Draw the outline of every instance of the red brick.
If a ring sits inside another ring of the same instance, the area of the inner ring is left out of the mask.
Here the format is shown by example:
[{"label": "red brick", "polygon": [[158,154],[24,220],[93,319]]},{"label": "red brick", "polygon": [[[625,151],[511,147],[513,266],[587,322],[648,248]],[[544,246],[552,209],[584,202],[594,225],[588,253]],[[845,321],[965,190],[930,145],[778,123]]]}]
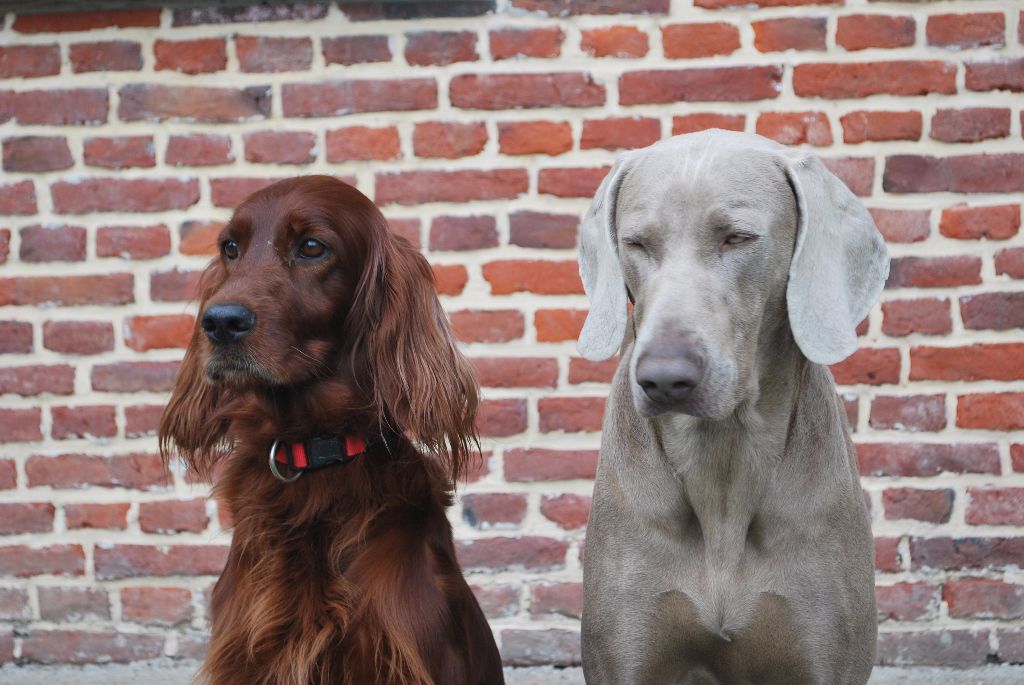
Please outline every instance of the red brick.
[{"label": "red brick", "polygon": [[579,198],[592,198],[601,182],[610,171],[610,166],[589,168],[549,168],[541,169],[538,175],[538,193],[543,194],[548,194],[560,197]]},{"label": "red brick", "polygon": [[776,98],[781,90],[782,67],[777,66],[753,66],[749,67],[728,67],[633,71],[622,74],[619,79],[619,100],[621,105],[658,104],[686,101],[749,101]]},{"label": "red brick", "polygon": [[512,6],[518,9],[554,17],[559,16],[584,15],[590,14],[603,15],[626,14],[667,14],[669,10],[670,0],[512,0]]},{"label": "red brick", "polygon": [[965,328],[973,330],[1006,330],[1024,327],[1024,292],[996,292],[976,295],[962,296],[960,300],[960,309]]},{"label": "red brick", "polygon": [[538,400],[538,408],[540,427],[541,432],[546,432],[562,431],[571,433],[576,432],[600,432],[605,405],[605,397],[546,397]]},{"label": "red brick", "polygon": [[1024,154],[980,154],[940,158],[916,155],[895,155],[887,158],[883,182],[885,192],[902,193],[951,191],[964,193],[981,192],[1024,192]]},{"label": "red brick", "polygon": [[248,73],[273,73],[308,70],[312,62],[312,39],[305,37],[235,36],[235,45],[240,71]]},{"label": "red brick", "polygon": [[1024,488],[970,487],[968,490],[969,502],[965,515],[965,521],[971,525],[1008,525],[1019,526],[1024,525]]},{"label": "red brick", "polygon": [[1024,278],[1024,248],[1006,248],[996,252],[994,258],[996,274],[1001,275],[1006,275],[1016,279]]},{"label": "red brick", "polygon": [[283,179],[283,177],[235,177],[231,178],[216,178],[210,180],[211,194],[211,200],[216,207],[234,208],[253,193]]},{"label": "red brick", "polygon": [[226,5],[176,9],[172,13],[172,26],[192,26],[206,24],[298,21],[305,22],[326,18],[329,7],[321,3],[309,2],[292,2],[284,4],[272,3],[234,6],[230,3]]},{"label": "red brick", "polygon": [[92,529],[125,530],[127,525],[127,515],[130,505],[127,501],[122,503],[100,504],[89,503],[73,504],[65,504],[63,508],[65,512],[66,525],[69,530],[82,529]]},{"label": "red brick", "polygon": [[387,160],[396,159],[401,156],[400,142],[397,129],[393,126],[379,127],[352,126],[346,128],[326,131],[326,147],[327,161],[333,163],[341,163],[352,160]]},{"label": "red brick", "polygon": [[979,578],[965,578],[947,581],[943,588],[942,596],[949,608],[949,615],[954,618],[997,619],[1014,619],[1024,617],[1024,586],[1007,583],[998,580]]},{"label": "red brick", "polygon": [[[1001,662],[1018,664],[1024,662],[1024,631],[1010,629],[1012,630],[1001,630],[997,631],[998,639],[999,643],[998,656]],[[1021,43],[1024,44],[1024,33],[1022,33]]]},{"label": "red brick", "polygon": [[436,158],[455,158],[476,155],[482,151],[487,141],[486,127],[482,122],[468,123],[446,122],[424,122],[415,124],[413,136],[414,154],[419,157]]},{"label": "red brick", "polygon": [[55,211],[64,214],[84,214],[96,212],[156,212],[188,208],[199,201],[199,187],[196,179],[166,178],[128,179],[120,178],[90,178],[73,181],[59,181],[52,184],[51,189]]},{"label": "red brick", "polygon": [[575,247],[579,218],[572,214],[555,214],[525,210],[510,212],[509,217],[510,232],[509,237],[510,244],[524,247],[565,249]]},{"label": "red brick", "polygon": [[910,351],[910,380],[947,380],[954,381],[1001,380],[1005,381],[1024,379],[1024,344],[1014,343],[992,343],[955,347],[932,347],[928,346],[912,347]]},{"label": "red brick", "polygon": [[863,384],[876,385],[890,383],[897,383],[899,379],[900,361],[899,349],[893,348],[883,348],[877,349],[861,348],[845,360],[829,366],[837,384],[842,385]]},{"label": "red brick", "polygon": [[144,545],[113,544],[98,546],[95,550],[96,577],[102,581],[144,576],[214,576],[221,572],[227,557],[228,547],[223,545],[188,545],[184,544],[160,546]]},{"label": "red brick", "polygon": [[708,57],[718,55],[728,55],[740,48],[739,30],[732,24],[721,22],[668,24],[661,28],[664,56],[671,59]]},{"label": "red brick", "polygon": [[133,41],[106,41],[91,43],[79,43],[70,45],[70,59],[74,73],[105,71],[136,71],[141,69],[143,64],[140,44]]},{"label": "red brick", "polygon": [[1024,472],[1024,444],[1010,444],[1010,454],[1012,466],[1012,470],[1015,472]]},{"label": "red brick", "polygon": [[1005,46],[1005,20],[1002,12],[993,12],[989,13],[951,14],[929,15],[926,26],[926,36],[928,45],[949,48],[965,49],[986,46]]},{"label": "red brick", "polygon": [[107,121],[109,101],[107,89],[80,88],[76,89],[21,91],[15,94],[13,103],[15,120],[22,125],[80,125],[99,124]]},{"label": "red brick", "polygon": [[969,62],[965,63],[965,83],[968,90],[977,91],[1004,90],[1015,92],[1024,92],[1024,58],[1010,59],[1004,58],[996,61]]},{"label": "red brick", "polygon": [[938,109],[932,118],[930,138],[946,142],[977,142],[982,140],[1007,137],[1010,132],[1010,121],[1011,113],[1008,108],[968,108],[964,109]]},{"label": "red brick", "polygon": [[985,429],[1001,431],[1010,430],[1019,430],[1024,428],[1024,393],[1004,392],[1000,393],[982,393],[959,396],[957,407],[957,426],[972,429]]},{"label": "red brick", "polygon": [[527,406],[525,400],[517,399],[499,399],[495,400],[483,400],[477,415],[477,427],[482,437],[506,437],[524,432],[527,427]]},{"label": "red brick", "polygon": [[33,329],[32,324],[25,322],[0,320],[0,354],[7,353],[30,353],[33,349]]},{"label": "red brick", "polygon": [[388,221],[390,231],[397,236],[403,238],[416,248],[421,248],[420,231],[420,220],[416,218],[404,218],[400,219],[394,218],[389,218]]},{"label": "red brick", "polygon": [[53,504],[47,503],[12,503],[0,503],[0,535],[12,535],[30,533],[44,533],[53,531],[53,525],[55,508]]},{"label": "red brick", "polygon": [[504,479],[510,482],[530,482],[586,479],[590,480],[595,479],[598,455],[596,450],[517,449],[508,449],[504,456]]},{"label": "red brick", "polygon": [[109,599],[106,592],[100,588],[86,587],[38,587],[40,615],[42,619],[57,622],[80,622],[110,619]]},{"label": "red brick", "polygon": [[340,80],[315,83],[287,83],[282,86],[282,100],[284,117],[324,117],[360,113],[386,111],[404,111],[434,109],[437,105],[437,84],[433,78],[412,78],[389,80]]},{"label": "red brick", "polygon": [[610,359],[598,362],[593,362],[580,358],[574,358],[570,359],[568,379],[570,384],[577,384],[590,382],[605,383],[610,383],[618,366],[618,356]]},{"label": "red brick", "polygon": [[857,51],[872,48],[895,48],[911,46],[915,43],[916,23],[913,17],[904,15],[894,16],[879,14],[855,14],[839,17],[837,23],[836,44],[848,51]]},{"label": "red brick", "polygon": [[938,431],[946,427],[945,396],[941,394],[934,395],[878,396],[872,400],[869,424],[875,429],[909,431]]},{"label": "red brick", "polygon": [[3,442],[8,443],[41,440],[42,436],[40,429],[41,412],[39,408],[21,409],[8,409],[0,408],[0,435],[3,435]]},{"label": "red brick", "polygon": [[487,529],[515,527],[522,523],[527,509],[527,499],[525,494],[501,493],[475,493],[463,495],[462,500],[463,509],[462,517],[471,527]]},{"label": "red brick", "polygon": [[120,100],[117,116],[124,121],[194,121],[208,123],[228,123],[268,118],[270,111],[270,86],[255,86],[242,89],[228,88],[147,84],[128,84],[119,90]]},{"label": "red brick", "polygon": [[861,475],[881,477],[931,477],[944,472],[955,473],[975,473],[998,474],[1000,470],[999,448],[993,443],[936,444],[928,443],[864,443],[855,445]]},{"label": "red brick", "polygon": [[892,259],[890,266],[890,273],[886,284],[886,288],[914,287],[925,288],[939,288],[980,284],[981,260],[975,256],[961,256],[937,257],[900,257]]},{"label": "red brick", "polygon": [[511,155],[541,154],[556,155],[572,150],[572,131],[568,122],[540,121],[518,121],[516,122],[498,122],[499,148],[501,153]]},{"label": "red brick", "polygon": [[587,495],[563,494],[557,496],[549,495],[543,495],[539,509],[544,516],[566,530],[580,529],[586,526],[589,514],[591,502],[591,497]]},{"label": "red brick", "polygon": [[0,186],[0,214],[36,214],[36,187],[32,181],[20,181]]},{"label": "red brick", "polygon": [[811,51],[824,51],[826,47],[827,20],[823,17],[789,17],[776,19],[761,20],[752,22],[754,33],[754,47],[761,52],[775,52],[788,50]]},{"label": "red brick", "polygon": [[561,45],[564,38],[564,33],[561,28],[555,27],[523,29],[512,28],[489,31],[489,40],[491,57],[494,61],[524,57],[552,58],[560,56]]},{"label": "red brick", "polygon": [[659,120],[653,118],[635,117],[616,117],[599,120],[584,120],[580,143],[580,149],[602,148],[610,150],[640,148],[654,143],[661,137]]},{"label": "red brick", "polygon": [[578,264],[574,261],[520,260],[503,260],[483,264],[483,276],[491,285],[491,295],[501,295],[522,292],[531,292],[539,294],[583,294],[582,283],[579,278]]},{"label": "red brick", "polygon": [[9,257],[10,251],[11,233],[10,229],[0,228],[0,265],[1,265],[7,262]]},{"label": "red brick", "polygon": [[219,38],[202,39],[175,41],[159,39],[154,42],[155,66],[156,71],[166,70],[176,71],[191,75],[223,71],[227,65],[227,53],[225,40]]},{"label": "red brick", "polygon": [[533,584],[531,590],[530,614],[534,617],[556,614],[578,619],[582,616],[583,596],[583,585],[579,582],[571,582],[551,583],[546,582]]},{"label": "red brick", "polygon": [[450,98],[453,106],[464,109],[500,110],[505,109],[561,106],[566,107],[590,107],[604,104],[606,95],[604,86],[596,83],[589,74],[573,72],[522,74],[459,75],[452,78],[450,85]]},{"label": "red brick", "polygon": [[199,533],[206,529],[209,522],[204,499],[198,498],[184,501],[173,500],[150,502],[144,502],[139,505],[139,524],[143,532],[165,534],[181,532]]},{"label": "red brick", "polygon": [[35,263],[61,261],[66,262],[77,262],[84,261],[86,257],[86,230],[78,226],[56,225],[23,227],[20,232],[21,244],[19,256],[22,261]]},{"label": "red brick", "polygon": [[558,371],[557,361],[553,358],[533,357],[512,357],[482,358],[476,357],[470,359],[481,386],[486,387],[512,388],[517,387],[555,387],[557,381]]},{"label": "red brick", "polygon": [[918,570],[923,568],[941,570],[980,568],[993,569],[1009,566],[1019,567],[1024,559],[1024,537],[973,537],[959,538],[941,537],[933,538],[911,537],[909,543],[913,570]]},{"label": "red brick", "polygon": [[125,346],[138,351],[145,351],[154,349],[177,348],[184,349],[188,345],[194,326],[194,317],[189,314],[175,315],[133,316],[125,319],[124,328]]},{"label": "red brick", "polygon": [[[581,663],[581,654],[580,635],[576,630],[552,629],[539,630],[519,629],[505,629],[501,631],[503,663],[512,666],[554,666],[558,667],[577,666]],[[520,3],[526,0],[515,0]]]},{"label": "red brick", "polygon": [[407,205],[423,204],[430,202],[466,202],[474,200],[513,199],[528,192],[529,183],[526,170],[519,168],[484,170],[463,169],[447,171],[426,169],[384,173],[378,173],[376,177],[376,203],[383,205],[395,203]]},{"label": "red brick", "polygon": [[743,131],[745,127],[745,115],[738,114],[698,113],[693,114],[674,116],[672,120],[672,135],[676,135],[701,131],[711,128],[720,128],[726,130]]},{"label": "red brick", "polygon": [[111,392],[166,392],[171,390],[180,363],[176,361],[163,362],[159,361],[140,361],[138,362],[125,362],[97,365],[92,368],[91,382],[93,390]]},{"label": "red brick", "polygon": [[7,138],[3,142],[3,167],[4,171],[23,172],[42,172],[69,169],[74,163],[66,139],[62,137],[32,136]]},{"label": "red brick", "polygon": [[117,434],[115,407],[111,405],[99,405],[95,406],[55,406],[51,407],[52,419],[52,425],[51,434],[54,439],[85,438],[93,439],[97,438],[112,437]]},{"label": "red brick", "polygon": [[903,621],[929,619],[937,617],[940,600],[939,588],[927,582],[902,582],[891,585],[876,585],[876,602],[879,621],[890,620]]},{"label": "red brick", "polygon": [[956,93],[956,66],[950,63],[932,60],[909,60],[860,63],[825,63],[801,64],[794,67],[793,76],[794,92],[801,97],[846,98],[861,98],[879,94],[901,95],[908,96],[932,93],[951,94]]},{"label": "red brick", "polygon": [[520,588],[518,584],[509,584],[495,585],[489,584],[485,586],[475,585],[470,586],[486,617],[490,619],[509,617],[519,612],[519,598]]},{"label": "red brick", "polygon": [[843,157],[823,159],[823,163],[827,169],[845,183],[854,194],[862,197],[871,196],[874,177],[874,158]]},{"label": "red brick", "polygon": [[900,539],[889,537],[874,538],[874,548],[875,564],[876,570],[884,572],[897,572],[901,570],[903,565],[899,547]]},{"label": "red brick", "polygon": [[90,632],[70,630],[47,630],[33,629],[22,641],[22,658],[29,663],[59,664],[125,663],[153,659],[162,655],[165,639],[163,635],[114,632]]},{"label": "red brick", "polygon": [[460,62],[475,61],[479,59],[476,49],[476,33],[472,31],[421,31],[406,34],[405,59],[411,65],[423,66],[428,65],[445,65]]},{"label": "red brick", "polygon": [[190,620],[192,615],[191,592],[185,588],[163,587],[128,587],[121,589],[122,618],[127,621],[138,623],[172,626],[180,624]]},{"label": "red brick", "polygon": [[538,342],[559,342],[568,340],[575,341],[578,337],[587,314],[586,310],[548,309],[540,309],[535,312],[534,319],[534,324],[536,331],[536,338]]},{"label": "red brick", "polygon": [[170,165],[181,166],[206,166],[226,164],[232,163],[235,159],[231,149],[231,139],[226,136],[211,134],[191,134],[189,135],[172,135],[168,142],[165,157],[165,162]]},{"label": "red brick", "polygon": [[432,251],[475,250],[498,246],[498,232],[495,219],[491,216],[441,216],[433,218],[430,228],[429,246]]},{"label": "red brick", "polygon": [[29,487],[49,486],[55,488],[80,488],[92,485],[104,487],[122,487],[136,489],[151,489],[165,487],[170,481],[157,454],[132,453],[113,456],[97,456],[81,454],[64,454],[53,456],[30,456],[25,467]]},{"label": "red brick", "polygon": [[524,536],[519,538],[497,537],[456,541],[458,559],[464,570],[510,570],[523,569],[531,571],[553,570],[564,566],[568,543],[563,540],[537,536]]},{"label": "red brick", "polygon": [[198,296],[198,284],[201,271],[182,271],[175,269],[170,271],[152,273],[150,277],[150,296],[153,301],[169,301],[178,302],[191,300]]},{"label": "red brick", "polygon": [[720,9],[747,6],[768,7],[791,6],[819,5],[842,4],[842,0],[695,0],[695,6],[710,9]]},{"label": "red brick", "polygon": [[755,130],[758,134],[788,145],[809,144],[816,146],[830,146],[833,141],[829,121],[824,112],[768,112],[760,115],[757,120]]},{"label": "red brick", "polygon": [[96,253],[98,257],[120,257],[126,259],[154,259],[170,253],[170,233],[167,227],[163,224],[147,226],[104,226],[97,229],[96,238]]},{"label": "red brick", "polygon": [[958,239],[981,239],[1004,240],[1012,237],[1018,233],[1021,221],[1019,205],[1003,205],[976,207],[959,205],[942,211],[939,227],[941,234],[947,237]]},{"label": "red brick", "polygon": [[16,545],[0,547],[0,576],[28,577],[42,575],[81,576],[84,572],[85,562],[84,551],[80,545],[58,544],[60,545]]},{"label": "red brick", "polygon": [[953,506],[954,494],[953,489],[937,489],[929,490],[913,488],[888,488],[882,492],[882,498],[886,519],[890,520],[909,519],[934,523],[945,523],[949,521]]},{"label": "red brick", "polygon": [[987,631],[976,632],[956,629],[944,629],[933,632],[893,632],[880,634],[877,647],[876,660],[879,665],[888,666],[944,666],[964,668],[970,666],[980,666],[985,664],[989,650]]},{"label": "red brick", "polygon": [[43,346],[47,349],[64,354],[95,354],[112,350],[114,343],[113,327],[110,323],[98,321],[46,321],[43,326]]},{"label": "red brick", "polygon": [[74,391],[74,368],[68,365],[34,365],[15,367],[0,367],[0,395],[9,393],[24,396],[34,396],[46,393],[61,395],[71,395]]},{"label": "red brick", "polygon": [[14,30],[21,33],[40,33],[89,31],[94,29],[115,27],[120,28],[145,27],[155,28],[159,26],[161,10],[157,8],[146,8],[144,9],[133,9],[98,11],[36,13],[20,14],[15,17],[13,25]]},{"label": "red brick", "polygon": [[921,241],[926,239],[930,233],[930,210],[905,210],[869,208],[870,213],[879,231],[887,242],[894,243],[912,243]]},{"label": "red brick", "polygon": [[164,409],[164,405],[138,405],[125,407],[125,437],[131,438],[155,435],[161,415]]},{"label": "red brick", "polygon": [[246,133],[243,137],[245,158],[250,162],[280,164],[307,164],[315,160],[316,135],[310,132],[294,131],[265,130]]},{"label": "red brick", "polygon": [[915,141],[920,139],[923,125],[921,112],[911,111],[903,112],[897,111],[860,111],[849,112],[839,119],[843,129],[845,143],[861,143],[867,141],[881,142],[899,140],[908,140]]},{"label": "red brick", "polygon": [[432,265],[436,291],[440,295],[459,295],[463,290],[468,280],[468,273],[464,265]]},{"label": "red brick", "polygon": [[50,303],[65,305],[109,304],[123,304],[133,301],[133,275],[116,273],[102,276],[77,276],[55,277],[48,276],[30,277],[0,278],[0,305],[28,305]]},{"label": "red brick", "polygon": [[59,45],[14,45],[0,46],[0,78],[30,78],[57,75],[60,71],[61,59]]},{"label": "red brick", "polygon": [[[20,588],[0,588],[0,620],[20,620],[29,619],[31,615],[29,604],[29,596],[27,590]],[[0,655],[0,663],[5,663],[7,660]]]},{"label": "red brick", "polygon": [[390,61],[392,56],[387,35],[359,35],[355,36],[326,37],[322,39],[322,49],[326,65],[339,64],[348,66],[358,64]]},{"label": "red brick", "polygon": [[[0,490],[9,490],[14,489],[17,485],[17,476],[15,462],[10,459],[0,459]],[[0,411],[0,427],[6,428],[4,415]],[[38,424],[39,413],[38,410],[30,410],[30,413],[34,415]],[[8,442],[11,440],[4,440]]]},{"label": "red brick", "polygon": [[121,169],[135,167],[155,167],[155,153],[152,136],[111,137],[85,139],[83,148],[85,165],[113,169]]}]

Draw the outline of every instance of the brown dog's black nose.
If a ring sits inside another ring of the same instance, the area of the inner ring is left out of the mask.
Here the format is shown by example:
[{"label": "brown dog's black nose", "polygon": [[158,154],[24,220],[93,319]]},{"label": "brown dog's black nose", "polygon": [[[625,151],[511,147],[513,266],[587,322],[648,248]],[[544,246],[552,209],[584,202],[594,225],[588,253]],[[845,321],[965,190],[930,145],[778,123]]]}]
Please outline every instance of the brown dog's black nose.
[{"label": "brown dog's black nose", "polygon": [[215,344],[224,344],[237,342],[251,333],[255,326],[256,320],[255,314],[245,306],[237,304],[215,304],[207,308],[201,319],[201,325],[207,337]]},{"label": "brown dog's black nose", "polygon": [[688,399],[693,389],[702,379],[705,368],[704,355],[698,347],[693,345],[678,346],[653,344],[639,356],[636,368],[636,376],[637,382],[651,400],[659,404],[677,404]]}]

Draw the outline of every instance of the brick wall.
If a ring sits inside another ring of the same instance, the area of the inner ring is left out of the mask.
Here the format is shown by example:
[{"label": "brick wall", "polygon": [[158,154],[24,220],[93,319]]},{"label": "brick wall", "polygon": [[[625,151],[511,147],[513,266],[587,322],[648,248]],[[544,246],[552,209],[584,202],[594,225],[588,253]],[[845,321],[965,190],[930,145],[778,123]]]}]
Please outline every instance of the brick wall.
[{"label": "brick wall", "polygon": [[912,3],[820,0],[501,0],[405,5],[302,5],[226,10],[124,10],[75,15],[7,15],[0,34],[0,127],[4,171],[0,195],[0,661],[83,662],[200,655],[209,591],[224,558],[229,536],[205,486],[163,474],[153,431],[194,320],[191,294],[217,231],[241,197],[274,179],[311,172],[336,174],[357,184],[436,265],[438,289],[485,387],[481,423],[489,463],[452,511],[463,563],[511,664],[573,663],[579,656],[580,557],[605,397],[614,362],[593,364],[576,357],[574,343],[586,309],[573,251],[577,221],[617,151],[710,126],[752,131],[818,151],[872,210],[894,256],[889,286],[862,330],[863,349],[833,369],[849,408],[876,535],[881,662],[962,666],[1024,659],[1024,443],[1016,432],[1024,426],[1024,244],[1019,233],[1024,170],[1020,91],[1024,91],[1024,19],[1017,4],[987,0]]}]

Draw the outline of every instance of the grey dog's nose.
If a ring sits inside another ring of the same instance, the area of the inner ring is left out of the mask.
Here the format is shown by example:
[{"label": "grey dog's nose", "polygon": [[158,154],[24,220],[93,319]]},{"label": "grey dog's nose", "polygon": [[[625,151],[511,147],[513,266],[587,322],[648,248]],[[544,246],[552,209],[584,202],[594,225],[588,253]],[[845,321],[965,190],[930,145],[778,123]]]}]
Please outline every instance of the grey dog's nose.
[{"label": "grey dog's nose", "polygon": [[702,351],[696,345],[656,344],[648,347],[639,357],[636,368],[636,378],[638,383],[651,400],[660,404],[675,404],[686,400],[704,375],[705,361]]},{"label": "grey dog's nose", "polygon": [[237,304],[215,304],[207,308],[201,319],[201,325],[207,337],[215,344],[223,344],[237,342],[252,332],[256,322],[256,315],[245,306]]}]

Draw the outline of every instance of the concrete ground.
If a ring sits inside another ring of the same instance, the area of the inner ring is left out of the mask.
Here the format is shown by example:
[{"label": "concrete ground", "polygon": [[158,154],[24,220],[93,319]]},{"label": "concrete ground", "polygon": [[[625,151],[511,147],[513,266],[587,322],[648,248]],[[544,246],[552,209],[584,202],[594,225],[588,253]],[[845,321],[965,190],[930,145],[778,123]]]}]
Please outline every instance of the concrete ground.
[{"label": "concrete ground", "polygon": [[[4,685],[143,685],[188,685],[198,665],[193,662],[158,661],[123,665],[73,667],[69,666],[21,666],[7,665],[0,668],[0,682]],[[869,685],[1019,685],[1024,682],[1024,666],[991,666],[972,670],[956,670],[937,668],[876,668]],[[584,685],[581,669],[556,669],[544,667],[506,669],[507,685]]]}]

